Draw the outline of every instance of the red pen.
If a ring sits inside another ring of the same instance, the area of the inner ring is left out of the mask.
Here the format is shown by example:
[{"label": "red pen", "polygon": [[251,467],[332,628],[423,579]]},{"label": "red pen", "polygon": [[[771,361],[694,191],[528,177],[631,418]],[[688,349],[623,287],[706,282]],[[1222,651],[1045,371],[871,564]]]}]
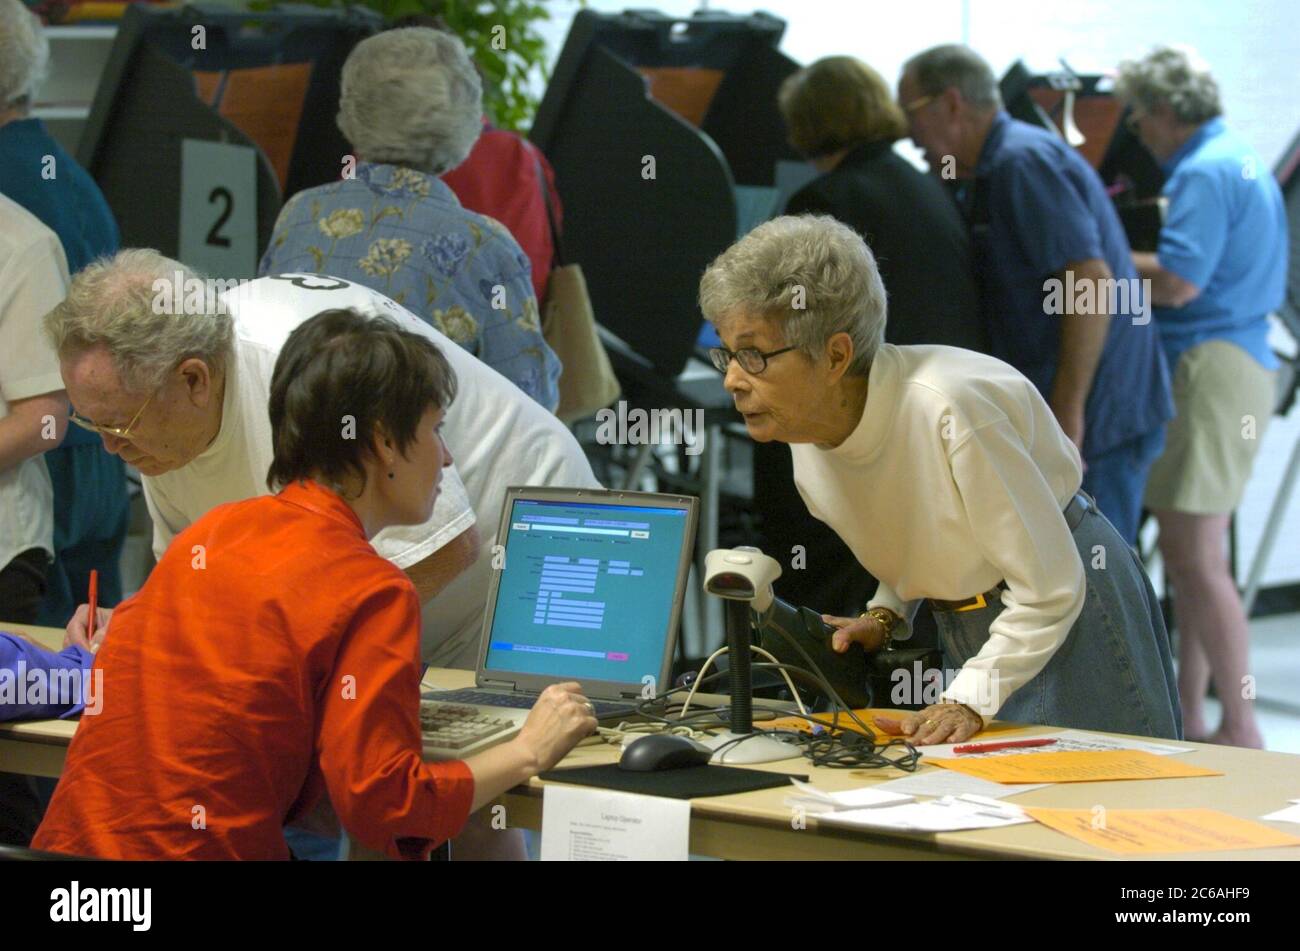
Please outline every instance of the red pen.
[{"label": "red pen", "polygon": [[1024,740],[961,745],[953,748],[954,753],[961,754],[995,751],[1005,749],[1039,747],[1054,744],[1058,741],[1052,737],[1045,739],[1028,739]]},{"label": "red pen", "polygon": [[92,569],[90,573],[89,584],[87,633],[87,641],[93,649],[93,639],[96,625],[98,574],[96,569]]}]

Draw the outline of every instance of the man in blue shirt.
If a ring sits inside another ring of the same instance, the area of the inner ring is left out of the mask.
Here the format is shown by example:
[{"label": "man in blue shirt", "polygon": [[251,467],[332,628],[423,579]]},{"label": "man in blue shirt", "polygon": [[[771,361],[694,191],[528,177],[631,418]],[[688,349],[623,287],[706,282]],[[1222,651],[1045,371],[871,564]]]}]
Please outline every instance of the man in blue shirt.
[{"label": "man in blue shirt", "polygon": [[[94,181],[49,134],[40,120],[28,116],[32,98],[48,61],[48,44],[35,17],[17,0],[0,0],[0,61],[6,68],[0,72],[0,192],[26,209],[59,237],[71,276],[97,257],[116,253],[120,234],[108,205]],[[110,608],[123,597],[119,560],[127,532],[129,511],[124,463],[105,451],[97,435],[71,425],[61,446],[44,454],[54,491],[54,561],[47,576],[47,589],[37,617],[38,624],[64,627],[87,590],[90,570],[98,569],[100,603]]]},{"label": "man in blue shirt", "polygon": [[1136,542],[1147,471],[1162,447],[1164,424],[1173,414],[1167,369],[1123,229],[1096,173],[1076,151],[1053,133],[1011,118],[1002,108],[996,80],[988,64],[966,46],[936,46],[908,61],[899,82],[899,101],[908,117],[910,135],[942,177],[965,179],[961,200],[971,229],[985,317],[994,354],[1020,370],[1040,389],[1067,435],[1079,447],[1085,467],[1083,488],[1095,497],[1101,510],[1130,543]]},{"label": "man in blue shirt", "polygon": [[1170,425],[1166,449],[1153,467],[1145,499],[1159,521],[1161,550],[1172,586],[1175,617],[1180,634],[1180,690],[1188,738],[1207,737],[1203,702],[1211,675],[1224,710],[1222,724],[1208,739],[1236,746],[1263,747],[1251,700],[1242,695],[1248,668],[1248,625],[1226,556],[1225,534],[1246,486],[1263,431],[1275,407],[1275,357],[1268,344],[1268,314],[1283,302],[1288,258],[1287,220],[1280,188],[1255,151],[1224,125],[1216,82],[1188,51],[1158,47],[1142,60],[1121,64],[1117,93],[1129,107],[1129,124],[1164,169],[1167,209],[1156,252],[1133,254],[1139,273],[1151,281],[1155,320],[1174,379],[1176,417]]}]

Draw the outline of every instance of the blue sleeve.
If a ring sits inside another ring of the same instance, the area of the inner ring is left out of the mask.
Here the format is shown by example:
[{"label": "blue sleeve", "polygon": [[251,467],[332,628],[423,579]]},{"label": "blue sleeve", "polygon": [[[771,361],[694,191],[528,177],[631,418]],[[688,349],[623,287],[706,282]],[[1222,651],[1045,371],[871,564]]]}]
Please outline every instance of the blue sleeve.
[{"label": "blue sleeve", "polygon": [[79,647],[71,647],[55,653],[16,635],[0,632],[0,721],[23,719],[44,719],[77,715],[84,708],[87,697],[85,686],[91,673],[93,655]]},{"label": "blue sleeve", "polygon": [[554,411],[559,401],[558,381],[561,370],[560,362],[543,337],[538,306],[534,293],[528,259],[520,252],[516,254],[501,254],[502,258],[512,260],[508,276],[502,275],[498,280],[503,293],[498,295],[494,286],[480,286],[484,304],[476,309],[483,317],[479,347],[476,354],[483,362],[496,369],[547,410]]},{"label": "blue sleeve", "polygon": [[1101,235],[1095,219],[1064,163],[1056,164],[1043,155],[1032,153],[1008,164],[999,176],[990,211],[995,218],[999,213],[1007,214],[1025,257],[1041,277],[1059,273],[1071,262],[1103,258]]},{"label": "blue sleeve", "polygon": [[1203,290],[1207,285],[1218,265],[1225,249],[1229,227],[1228,209],[1223,187],[1211,175],[1195,171],[1187,171],[1173,176],[1166,184],[1164,194],[1168,201],[1167,217],[1162,226],[1157,251],[1157,259],[1162,268]]}]

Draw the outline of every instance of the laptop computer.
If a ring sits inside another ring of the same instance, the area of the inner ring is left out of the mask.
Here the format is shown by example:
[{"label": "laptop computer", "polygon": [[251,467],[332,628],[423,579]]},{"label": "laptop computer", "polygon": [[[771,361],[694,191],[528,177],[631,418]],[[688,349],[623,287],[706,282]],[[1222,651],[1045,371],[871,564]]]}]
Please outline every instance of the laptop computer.
[{"label": "laptop computer", "polygon": [[510,487],[496,535],[499,546],[488,593],[474,688],[421,693],[435,708],[450,705],[474,708],[477,718],[452,709],[446,722],[458,716],[470,723],[457,735],[455,725],[448,726],[458,745],[444,751],[441,743],[430,743],[426,716],[426,755],[466,755],[513,736],[539,695],[550,683],[578,681],[600,720],[617,720],[631,715],[640,701],[668,688],[698,521],[698,499],[688,496],[613,490]]}]

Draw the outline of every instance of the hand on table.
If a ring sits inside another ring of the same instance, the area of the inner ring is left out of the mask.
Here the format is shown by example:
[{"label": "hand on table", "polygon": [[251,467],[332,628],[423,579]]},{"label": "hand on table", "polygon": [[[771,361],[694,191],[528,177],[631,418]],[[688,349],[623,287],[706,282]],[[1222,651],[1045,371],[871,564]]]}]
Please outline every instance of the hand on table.
[{"label": "hand on table", "polygon": [[88,604],[82,604],[77,609],[66,628],[63,644],[64,648],[76,645],[93,652],[98,650],[107,634],[113,610],[109,608],[97,608],[96,619],[96,626],[93,645],[87,640]]},{"label": "hand on table", "polygon": [[983,728],[983,718],[966,705],[957,703],[941,703],[929,706],[918,712],[907,714],[898,719],[879,716],[874,717],[875,724],[886,733],[906,739],[914,746],[964,742]]}]

